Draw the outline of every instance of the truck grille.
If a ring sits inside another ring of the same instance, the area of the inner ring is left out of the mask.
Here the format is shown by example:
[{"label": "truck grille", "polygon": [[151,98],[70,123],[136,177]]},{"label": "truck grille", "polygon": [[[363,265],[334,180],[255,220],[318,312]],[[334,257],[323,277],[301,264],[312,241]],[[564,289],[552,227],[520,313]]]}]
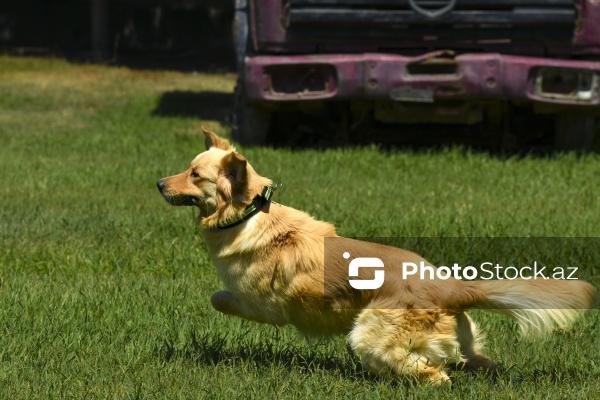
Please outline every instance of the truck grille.
[{"label": "truck grille", "polygon": [[434,47],[438,45],[478,43],[513,43],[526,40],[527,45],[538,43],[570,42],[574,32],[577,13],[574,0],[371,0],[291,0],[287,18],[288,34],[291,38],[305,40],[322,44],[350,41],[356,45],[355,39],[365,42],[392,43],[396,46],[414,46],[419,43]]}]

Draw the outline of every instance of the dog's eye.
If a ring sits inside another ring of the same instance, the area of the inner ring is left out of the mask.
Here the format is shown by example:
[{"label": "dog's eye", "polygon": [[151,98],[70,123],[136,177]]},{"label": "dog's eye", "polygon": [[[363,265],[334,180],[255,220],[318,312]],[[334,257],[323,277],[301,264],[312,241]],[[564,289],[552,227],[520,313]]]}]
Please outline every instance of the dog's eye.
[{"label": "dog's eye", "polygon": [[198,178],[199,176],[199,174],[194,170],[192,170],[191,174],[190,174],[192,178]]}]

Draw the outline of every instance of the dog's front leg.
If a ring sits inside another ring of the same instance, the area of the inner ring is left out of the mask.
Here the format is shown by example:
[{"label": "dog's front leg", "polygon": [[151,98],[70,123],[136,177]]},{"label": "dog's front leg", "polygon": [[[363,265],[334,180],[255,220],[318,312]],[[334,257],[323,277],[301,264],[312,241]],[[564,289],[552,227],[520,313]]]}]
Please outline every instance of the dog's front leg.
[{"label": "dog's front leg", "polygon": [[226,291],[217,291],[211,295],[210,301],[212,305],[216,310],[226,314],[230,314],[242,317],[241,312],[241,302],[239,298],[238,298],[230,292]]},{"label": "dog's front leg", "polygon": [[216,310],[226,314],[234,315],[242,318],[259,322],[268,322],[258,315],[245,305],[243,301],[230,292],[226,291],[217,291],[211,295],[210,301],[212,305]]}]

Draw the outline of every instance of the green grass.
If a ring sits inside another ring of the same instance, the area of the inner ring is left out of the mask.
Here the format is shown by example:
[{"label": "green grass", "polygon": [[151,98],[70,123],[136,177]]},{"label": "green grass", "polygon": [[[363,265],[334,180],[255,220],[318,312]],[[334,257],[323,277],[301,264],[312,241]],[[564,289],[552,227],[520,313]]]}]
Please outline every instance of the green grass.
[{"label": "green grass", "polygon": [[[488,334],[487,353],[508,369],[498,380],[455,372],[452,387],[434,388],[399,379],[374,379],[363,373],[358,359],[348,351],[343,337],[308,342],[289,326],[280,330],[220,315],[209,306],[208,298],[220,285],[196,226],[193,209],[170,207],[155,188],[156,179],[182,171],[203,147],[200,123],[228,137],[230,128],[209,116],[226,112],[211,96],[231,94],[236,76],[137,71],[99,66],[77,66],[61,60],[0,57],[0,398],[328,398],[540,398],[591,398],[600,392],[600,313],[591,311],[570,330],[536,342],[519,342],[513,322],[480,311],[473,314]],[[260,173],[285,184],[274,199],[336,224],[341,235],[355,237],[428,236],[600,236],[600,159],[599,155],[504,159],[460,149],[421,153],[385,151],[372,147],[323,151],[239,148]],[[199,118],[157,112],[169,94],[204,93],[205,102],[186,106],[207,117]]]}]

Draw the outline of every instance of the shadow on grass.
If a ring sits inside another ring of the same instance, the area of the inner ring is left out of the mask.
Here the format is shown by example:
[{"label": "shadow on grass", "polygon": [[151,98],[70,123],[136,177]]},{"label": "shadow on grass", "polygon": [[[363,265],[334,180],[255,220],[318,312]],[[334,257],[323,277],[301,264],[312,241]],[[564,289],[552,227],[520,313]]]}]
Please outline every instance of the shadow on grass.
[{"label": "shadow on grass", "polygon": [[216,120],[223,123],[228,123],[233,105],[233,94],[230,93],[216,92],[173,91],[164,93],[161,97],[157,106],[152,114],[155,116],[168,117],[185,117],[212,120]]},{"label": "shadow on grass", "polygon": [[224,366],[239,367],[240,361],[249,363],[259,367],[269,367],[276,366],[283,369],[299,371],[303,374],[313,374],[320,371],[326,371],[346,379],[364,381],[375,383],[384,382],[394,388],[405,388],[418,386],[419,382],[415,379],[408,377],[404,379],[392,379],[371,374],[363,368],[358,357],[347,346],[345,354],[325,352],[318,348],[303,349],[293,346],[279,348],[271,341],[264,341],[259,344],[236,343],[232,345],[226,335],[212,334],[208,333],[199,337],[192,331],[191,339],[184,348],[178,350],[172,342],[165,340],[158,352],[158,356],[168,362],[178,359],[186,359],[207,366],[219,365]]},{"label": "shadow on grass", "polygon": [[283,368],[298,368],[306,373],[313,373],[320,370],[336,372],[347,378],[355,378],[372,379],[368,373],[363,370],[357,357],[347,348],[348,354],[342,355],[326,354],[318,349],[302,349],[292,346],[279,349],[272,341],[263,341],[259,343],[238,343],[232,344],[226,333],[222,335],[206,333],[199,337],[191,331],[191,338],[184,348],[178,348],[168,339],[164,341],[158,352],[159,356],[167,361],[180,358],[189,359],[205,365],[234,365],[241,360],[246,361],[258,366],[266,366],[277,365]]},{"label": "shadow on grass", "polygon": [[[177,359],[184,359],[208,366],[224,366],[239,367],[240,360],[258,367],[269,367],[276,366],[283,369],[299,371],[304,374],[313,374],[320,371],[325,371],[340,376],[344,379],[370,382],[375,384],[384,383],[394,388],[407,388],[424,385],[415,377],[410,376],[400,377],[381,377],[370,373],[364,369],[359,359],[347,345],[345,353],[331,353],[318,348],[301,349],[294,346],[279,348],[271,341],[266,340],[258,344],[240,343],[232,344],[226,334],[222,335],[206,333],[199,337],[192,331],[190,340],[183,348],[179,348],[171,341],[165,340],[156,355],[167,362],[171,362]],[[493,384],[505,373],[501,368],[496,375],[487,374],[480,371],[464,370],[457,366],[449,366],[447,371],[452,379],[468,376],[472,379],[484,379]]]}]

